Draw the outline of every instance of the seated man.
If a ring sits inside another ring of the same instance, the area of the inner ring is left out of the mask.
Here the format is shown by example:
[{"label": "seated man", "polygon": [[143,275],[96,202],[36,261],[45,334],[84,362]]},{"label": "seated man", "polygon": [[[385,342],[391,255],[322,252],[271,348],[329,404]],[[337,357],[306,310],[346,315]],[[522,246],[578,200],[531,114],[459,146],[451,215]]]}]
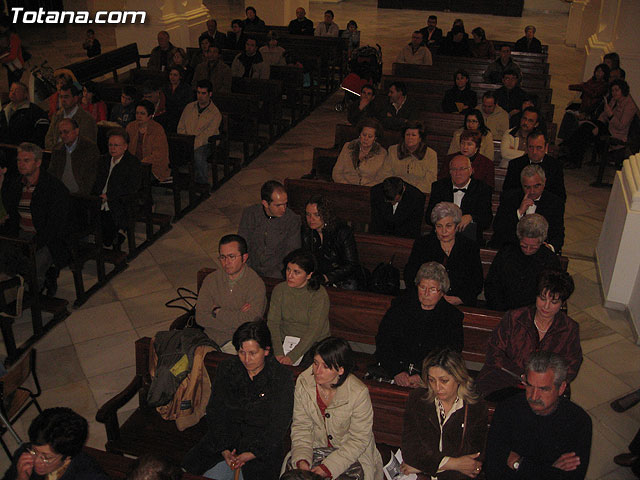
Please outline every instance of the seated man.
[{"label": "seated man", "polygon": [[388,177],[381,183],[371,188],[371,216],[370,233],[411,238],[416,239],[420,234],[422,219],[426,197],[419,189],[405,182],[400,177]]},{"label": "seated man", "polygon": [[223,352],[233,354],[237,353],[231,342],[234,333],[241,324],[263,317],[266,305],[265,286],[261,278],[246,263],[249,256],[247,252],[247,243],[241,236],[232,234],[223,236],[219,243],[219,260],[222,268],[214,271],[205,278],[198,295],[198,299],[196,307],[196,322],[203,327],[206,334],[220,346]]},{"label": "seated man", "polygon": [[547,237],[548,229],[548,223],[542,215],[534,213],[526,215],[519,220],[517,227],[517,235],[520,245],[510,244],[504,245],[499,251],[492,262],[484,283],[484,292],[488,308],[493,310],[504,311],[518,308],[535,303],[537,294],[537,283],[539,275],[546,270],[561,270],[561,266],[558,256],[549,249],[544,243]]},{"label": "seated man", "polygon": [[442,41],[438,52],[439,55],[465,57],[472,57],[472,54],[469,48],[469,38],[465,31],[463,26],[454,24],[453,28]]},{"label": "seated man", "polygon": [[326,10],[324,14],[324,21],[318,23],[315,29],[314,34],[315,36],[334,37],[339,37],[339,28],[337,24],[333,21],[334,17],[334,14],[332,10]]},{"label": "seated man", "polygon": [[462,210],[462,219],[457,228],[472,240],[477,241],[479,245],[484,245],[483,231],[489,227],[493,219],[492,208],[492,189],[483,182],[472,178],[473,170],[470,159],[461,153],[451,159],[449,166],[450,177],[440,179],[432,184],[426,216],[427,223],[431,224],[431,212],[436,205],[441,202],[453,202]]},{"label": "seated man", "polygon": [[526,142],[529,134],[539,127],[540,111],[531,107],[527,107],[523,113],[519,127],[506,131],[502,137],[500,148],[502,161],[501,159],[500,167],[507,168],[510,161],[523,156],[526,151]]},{"label": "seated man", "polygon": [[522,73],[520,68],[517,63],[514,62],[511,56],[511,47],[505,44],[500,47],[499,58],[497,59],[488,66],[483,75],[484,82],[497,84],[502,82],[503,76],[506,71],[513,71],[516,77],[517,82],[522,79]]},{"label": "seated man", "polygon": [[127,204],[140,188],[142,171],[140,160],[128,152],[129,136],[124,129],[116,128],[108,131],[108,154],[102,156],[99,162],[96,178],[92,193],[101,197],[102,201],[101,212],[101,223],[103,235],[103,242],[105,246],[112,246],[118,251],[125,238],[120,231],[126,229],[129,221]]},{"label": "seated man", "polygon": [[525,391],[497,405],[488,434],[484,472],[489,479],[584,479],[589,463],[592,435],[592,422],[588,414],[580,407],[563,396],[567,387],[567,361],[559,355],[545,351],[536,351],[529,359],[526,369]]},{"label": "seated man", "polygon": [[528,165],[533,164],[541,166],[544,171],[547,179],[545,188],[565,201],[567,196],[564,181],[564,177],[562,164],[556,159],[548,154],[548,145],[546,133],[538,129],[533,131],[527,136],[526,143],[527,149],[525,155],[514,159],[509,162],[507,172],[503,186],[503,196],[506,191],[520,188],[520,174],[523,168]]},{"label": "seated man", "polygon": [[127,125],[135,119],[135,113],[136,107],[135,102],[137,95],[137,91],[135,87],[131,86],[124,86],[121,93],[120,103],[113,106],[109,119],[110,121],[118,123],[122,128],[126,128]]},{"label": "seated man", "polygon": [[385,118],[388,99],[383,96],[376,96],[374,87],[370,84],[365,84],[361,89],[361,94],[359,102],[352,102],[349,106],[347,112],[347,118],[352,125],[357,125],[361,120],[371,117],[381,121]]},{"label": "seated man", "polygon": [[[69,235],[68,224],[68,215],[70,208],[69,191],[59,180],[41,168],[42,158],[42,149],[37,145],[25,142],[18,146],[17,167],[19,174],[2,180],[7,169],[0,169],[0,185],[2,185],[2,201],[8,216],[4,219],[0,219],[0,234],[27,240],[33,239],[36,245],[35,260],[38,286],[46,289],[49,296],[55,295],[59,271],[68,261],[67,239]],[[4,250],[0,254],[0,271],[10,274],[25,274],[30,267],[27,259],[22,251]]]},{"label": "seated man", "polygon": [[195,69],[193,80],[193,84],[197,85],[200,80],[207,80],[211,82],[214,93],[221,92],[231,92],[232,78],[231,68],[225,64],[220,55],[220,48],[215,45],[210,45],[207,51],[205,61],[199,64]]},{"label": "seated man", "polygon": [[288,27],[288,33],[296,35],[313,35],[314,31],[314,27],[312,21],[306,18],[306,10],[302,7],[298,7],[296,10],[296,18],[290,21]]},{"label": "seated man", "polygon": [[200,35],[206,34],[213,40],[213,44],[217,46],[221,49],[226,47],[227,38],[225,33],[221,32],[217,29],[217,21],[214,19],[210,19],[206,22],[207,30]]},{"label": "seated man", "polygon": [[211,99],[213,91],[213,87],[210,80],[199,80],[196,87],[196,101],[187,104],[180,118],[177,129],[178,134],[195,135],[194,148],[194,166],[196,183],[209,184],[208,165],[208,159],[212,151],[212,146],[209,141],[210,137],[219,134],[219,129],[222,119],[222,115]]},{"label": "seated man", "polygon": [[498,105],[494,92],[488,91],[483,94],[482,103],[476,107],[476,108],[482,112],[485,124],[491,131],[494,139],[501,139],[505,132],[509,131],[509,116],[507,112]]},{"label": "seated man", "polygon": [[509,115],[511,117],[521,112],[522,105],[527,95],[525,91],[518,85],[518,79],[516,71],[512,69],[506,69],[502,74],[501,80],[495,83],[502,82],[502,86],[494,92],[497,102]]},{"label": "seated man", "polygon": [[512,190],[503,194],[494,222],[494,234],[490,244],[494,248],[500,248],[507,243],[513,243],[517,241],[516,233],[518,221],[527,214],[538,213],[546,219],[549,225],[547,241],[550,248],[556,253],[560,253],[564,240],[564,203],[561,198],[550,192],[545,190],[546,178],[544,170],[538,165],[527,165],[520,174],[522,190]]},{"label": "seated man", "polygon": [[152,49],[150,58],[147,65],[149,69],[161,71],[165,71],[172,60],[172,52],[175,48],[173,44],[170,41],[170,34],[166,31],[160,31],[157,36],[157,40],[158,46]]},{"label": "seated man", "polygon": [[28,86],[21,82],[14,82],[11,86],[9,93],[9,102],[2,110],[0,114],[0,142],[16,145],[25,142],[29,142],[34,143],[40,146],[44,146],[44,139],[49,126],[49,120],[46,112],[35,104],[29,101]]},{"label": "seated man", "polygon": [[31,423],[28,430],[29,442],[23,443],[16,451],[10,467],[4,476],[5,480],[26,480],[38,478],[58,478],[64,480],[79,479],[110,480],[97,462],[89,455],[82,450],[88,436],[88,424],[86,420],[69,408],[59,407],[46,409],[41,412]]},{"label": "seated man", "polygon": [[237,55],[232,62],[231,71],[232,76],[236,77],[260,79],[269,79],[270,71],[270,67],[268,63],[264,61],[262,55],[257,49],[257,43],[256,39],[252,37],[248,37],[245,44],[245,51]]},{"label": "seated man", "polygon": [[406,85],[402,82],[393,82],[389,88],[388,95],[389,101],[386,107],[386,115],[382,122],[384,128],[388,129],[399,130],[403,129],[407,122],[416,119],[418,114],[418,105],[408,97]]},{"label": "seated man", "polygon": [[527,25],[524,30],[525,34],[526,35],[517,40],[512,50],[518,52],[537,53],[542,53],[542,44],[535,36],[536,31],[536,27],[532,25]]},{"label": "seated man", "polygon": [[419,30],[422,32],[425,45],[430,49],[437,49],[442,41],[443,34],[442,29],[437,27],[437,16],[433,15],[430,15],[427,20],[427,26]]},{"label": "seated man", "polygon": [[243,23],[243,30],[245,33],[254,32],[266,32],[267,30],[266,26],[264,21],[257,16],[256,8],[249,6],[245,10],[246,17]]},{"label": "seated man", "polygon": [[80,193],[89,196],[95,182],[96,174],[100,153],[96,144],[85,137],[80,136],[78,124],[71,118],[64,118],[58,124],[59,133],[62,140],[52,151],[49,169],[49,173],[61,180],[71,193]]},{"label": "seated man", "polygon": [[248,265],[262,277],[283,278],[283,259],[292,251],[301,247],[301,218],[287,207],[287,193],[282,183],[271,180],[261,186],[261,203],[245,208],[239,225],[238,234],[247,240],[249,254]]},{"label": "seated man", "polygon": [[413,32],[411,42],[403,47],[396,60],[397,63],[402,63],[422,65],[432,65],[432,56],[430,51],[423,43],[423,36],[421,31],[418,30]]},{"label": "seated man", "polygon": [[80,105],[80,101],[82,92],[78,85],[73,83],[68,83],[62,87],[59,93],[59,97],[62,108],[52,117],[50,125],[45,137],[45,149],[52,150],[56,144],[60,141],[58,125],[59,121],[63,118],[73,118],[79,126],[80,134],[93,142],[97,142],[97,127],[96,122],[91,114],[87,113]]}]

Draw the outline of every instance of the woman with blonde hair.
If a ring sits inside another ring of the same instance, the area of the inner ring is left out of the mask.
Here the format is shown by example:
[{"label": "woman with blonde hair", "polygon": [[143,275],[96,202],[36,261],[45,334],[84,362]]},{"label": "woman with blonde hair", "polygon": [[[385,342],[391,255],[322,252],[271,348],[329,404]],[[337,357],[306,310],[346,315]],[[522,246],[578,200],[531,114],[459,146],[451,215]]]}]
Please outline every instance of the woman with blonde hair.
[{"label": "woman with blonde hair", "polygon": [[332,180],[337,183],[373,186],[381,182],[385,177],[382,171],[387,152],[378,142],[383,132],[381,124],[374,118],[366,118],[358,124],[359,137],[343,146],[332,172]]},{"label": "woman with blonde hair", "polygon": [[464,360],[461,354],[453,350],[445,349],[431,353],[423,362],[422,377],[426,387],[414,390],[410,393],[405,410],[402,450],[404,462],[401,468],[404,474],[422,473],[432,478],[454,479],[475,478],[481,471],[487,432],[488,417],[486,403],[474,392],[473,381],[466,368]]}]

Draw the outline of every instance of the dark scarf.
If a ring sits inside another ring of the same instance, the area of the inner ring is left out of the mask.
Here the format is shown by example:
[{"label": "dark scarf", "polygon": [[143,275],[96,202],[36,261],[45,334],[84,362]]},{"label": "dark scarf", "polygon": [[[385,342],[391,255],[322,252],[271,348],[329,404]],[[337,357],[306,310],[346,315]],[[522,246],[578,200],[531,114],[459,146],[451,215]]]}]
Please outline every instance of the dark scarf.
[{"label": "dark scarf", "polygon": [[254,64],[263,62],[263,58],[260,52],[256,51],[255,55],[249,56],[244,52],[240,55],[239,60],[243,65],[245,69],[243,76],[245,78],[249,78],[251,75],[251,70]]}]

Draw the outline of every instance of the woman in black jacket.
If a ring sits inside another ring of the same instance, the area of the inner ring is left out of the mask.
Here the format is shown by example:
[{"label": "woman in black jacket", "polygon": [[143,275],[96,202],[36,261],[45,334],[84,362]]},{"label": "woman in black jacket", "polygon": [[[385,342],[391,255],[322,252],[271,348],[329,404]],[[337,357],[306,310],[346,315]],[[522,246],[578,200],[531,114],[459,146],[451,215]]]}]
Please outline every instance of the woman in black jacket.
[{"label": "woman in black jacket", "polygon": [[464,69],[459,69],[453,74],[454,85],[451,89],[447,90],[442,101],[442,111],[446,113],[465,113],[467,110],[475,108],[477,104],[477,94],[471,88],[470,78],[468,73]]},{"label": "woman in black jacket", "polygon": [[279,363],[271,353],[272,349],[271,335],[265,321],[243,323],[234,334],[232,342],[239,354],[221,363],[217,370],[206,414],[208,430],[204,437],[188,452],[183,461],[183,466],[187,472],[212,478],[233,478],[233,473],[240,468],[244,480],[277,479],[284,452],[283,443],[292,418],[294,383],[291,371]]},{"label": "woman in black jacket", "polygon": [[324,285],[333,285],[344,289],[355,290],[365,287],[360,268],[357,249],[352,229],[334,216],[329,202],[323,195],[314,195],[305,203],[306,219],[302,228],[302,248],[311,252],[316,259],[318,266],[316,273],[322,276]]}]

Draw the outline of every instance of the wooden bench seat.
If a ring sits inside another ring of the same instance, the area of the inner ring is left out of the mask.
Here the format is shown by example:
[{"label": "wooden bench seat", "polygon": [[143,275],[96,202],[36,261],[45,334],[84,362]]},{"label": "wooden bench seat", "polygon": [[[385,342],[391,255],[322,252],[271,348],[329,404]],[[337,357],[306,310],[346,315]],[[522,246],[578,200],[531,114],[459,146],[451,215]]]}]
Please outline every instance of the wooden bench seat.
[{"label": "wooden bench seat", "polygon": [[73,72],[79,82],[83,84],[88,81],[101,77],[105,75],[111,74],[114,82],[118,82],[118,70],[124,68],[134,65],[137,69],[141,67],[140,59],[149,57],[149,55],[139,55],[137,43],[133,43],[112,50],[92,58],[71,64],[65,67]]}]

